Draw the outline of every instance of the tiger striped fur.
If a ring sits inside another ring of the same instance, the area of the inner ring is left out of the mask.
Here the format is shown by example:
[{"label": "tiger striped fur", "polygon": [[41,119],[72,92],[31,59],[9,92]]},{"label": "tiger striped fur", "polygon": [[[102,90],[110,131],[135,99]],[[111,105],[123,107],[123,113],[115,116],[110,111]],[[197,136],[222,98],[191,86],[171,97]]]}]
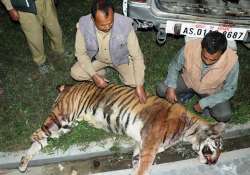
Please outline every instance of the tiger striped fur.
[{"label": "tiger striped fur", "polygon": [[109,132],[120,134],[125,134],[133,139],[138,143],[138,147],[134,151],[133,157],[134,175],[144,175],[148,173],[151,166],[157,153],[171,146],[180,141],[186,141],[191,143],[193,148],[199,155],[200,161],[204,163],[211,164],[215,163],[218,159],[220,154],[222,143],[221,134],[224,129],[224,123],[211,124],[197,116],[189,112],[181,104],[172,104],[161,98],[148,94],[147,100],[145,104],[141,104],[135,94],[134,89],[127,86],[121,85],[110,84],[104,89],[96,87],[94,83],[88,81],[70,86],[63,85],[58,88],[60,92],[52,108],[52,110],[42,127],[32,134],[32,144],[25,156],[22,157],[19,168],[21,172],[26,171],[29,162],[35,154],[37,154],[41,149],[47,145],[47,139],[50,137],[58,137],[62,134],[67,132],[79,121],[85,120],[94,127],[103,129]]}]

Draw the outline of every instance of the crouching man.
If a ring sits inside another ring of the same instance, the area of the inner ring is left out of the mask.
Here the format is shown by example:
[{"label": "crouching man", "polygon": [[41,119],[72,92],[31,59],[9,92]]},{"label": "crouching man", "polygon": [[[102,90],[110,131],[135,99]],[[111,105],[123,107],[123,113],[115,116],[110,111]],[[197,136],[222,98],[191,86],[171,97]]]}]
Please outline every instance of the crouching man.
[{"label": "crouching man", "polygon": [[72,78],[79,81],[88,80],[93,80],[98,87],[104,88],[109,84],[105,78],[105,68],[110,67],[119,72],[120,78],[124,84],[135,88],[135,92],[141,103],[145,103],[146,99],[146,94],[144,90],[144,72],[145,68],[143,56],[138,41],[137,37],[133,29],[131,19],[114,12],[113,6],[109,0],[94,0],[91,9],[91,14],[81,17],[77,25],[77,29],[75,47],[76,50],[75,55],[78,61],[75,63],[71,69],[71,74]]},{"label": "crouching man", "polygon": [[232,111],[229,100],[234,94],[237,88],[239,69],[238,56],[233,50],[227,47],[227,40],[224,35],[215,31],[213,32],[209,32],[202,40],[198,39],[187,42],[183,48],[178,53],[175,59],[172,60],[168,68],[168,73],[165,80],[157,85],[156,92],[158,96],[166,98],[169,101],[173,103],[178,102],[184,102],[194,94],[198,95],[200,99],[193,107],[196,112],[211,115],[216,121],[225,122],[229,121],[232,115]]}]

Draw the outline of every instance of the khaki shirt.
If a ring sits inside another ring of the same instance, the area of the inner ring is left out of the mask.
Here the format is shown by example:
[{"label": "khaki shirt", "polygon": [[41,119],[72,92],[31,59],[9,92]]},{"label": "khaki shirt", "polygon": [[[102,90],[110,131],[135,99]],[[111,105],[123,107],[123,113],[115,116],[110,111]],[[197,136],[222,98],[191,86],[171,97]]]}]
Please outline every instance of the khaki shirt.
[{"label": "khaki shirt", "polygon": [[8,11],[12,9],[13,9],[13,7],[10,0],[1,0],[2,4],[3,3],[5,7]]},{"label": "khaki shirt", "polygon": [[[137,85],[143,85],[144,83],[144,73],[145,67],[144,62],[143,55],[141,51],[137,37],[133,29],[129,34],[128,36],[128,40],[127,45],[129,52],[129,58],[134,66],[135,74],[135,78]],[[77,28],[75,46],[75,55],[77,58],[81,66],[84,67],[86,72],[91,76],[92,76],[97,73],[96,72],[93,67],[91,61],[91,59],[87,54],[84,37],[80,31],[79,26],[79,24],[77,24]],[[98,30],[96,28],[96,35],[98,43],[99,49],[98,54],[94,57],[99,61],[108,64],[112,65],[111,56],[110,57],[109,46],[109,42],[111,34],[111,32],[106,33]]]}]

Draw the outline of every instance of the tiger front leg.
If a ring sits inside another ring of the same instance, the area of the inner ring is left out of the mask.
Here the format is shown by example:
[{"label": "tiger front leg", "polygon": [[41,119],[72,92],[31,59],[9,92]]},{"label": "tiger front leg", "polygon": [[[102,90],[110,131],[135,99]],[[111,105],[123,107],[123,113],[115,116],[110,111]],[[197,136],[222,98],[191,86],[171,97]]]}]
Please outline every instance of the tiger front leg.
[{"label": "tiger front leg", "polygon": [[153,163],[159,148],[160,143],[156,142],[152,144],[145,143],[142,145],[144,145],[141,149],[139,155],[139,160],[138,165],[135,170],[133,174],[134,175],[148,175],[150,171],[150,167],[151,167]]},{"label": "tiger front leg", "polygon": [[139,145],[137,146],[136,146],[133,152],[132,161],[132,165],[133,169],[136,169],[138,165],[139,161],[139,155],[140,149]]}]

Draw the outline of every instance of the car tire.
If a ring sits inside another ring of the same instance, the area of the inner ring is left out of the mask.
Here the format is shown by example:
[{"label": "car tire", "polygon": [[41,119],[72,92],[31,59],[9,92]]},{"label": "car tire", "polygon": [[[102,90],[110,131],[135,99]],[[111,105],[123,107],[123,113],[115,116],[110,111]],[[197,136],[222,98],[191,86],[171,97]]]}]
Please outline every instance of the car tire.
[{"label": "car tire", "polygon": [[156,40],[157,44],[161,46],[165,44],[167,39],[167,35],[164,29],[159,29],[156,34]]}]

